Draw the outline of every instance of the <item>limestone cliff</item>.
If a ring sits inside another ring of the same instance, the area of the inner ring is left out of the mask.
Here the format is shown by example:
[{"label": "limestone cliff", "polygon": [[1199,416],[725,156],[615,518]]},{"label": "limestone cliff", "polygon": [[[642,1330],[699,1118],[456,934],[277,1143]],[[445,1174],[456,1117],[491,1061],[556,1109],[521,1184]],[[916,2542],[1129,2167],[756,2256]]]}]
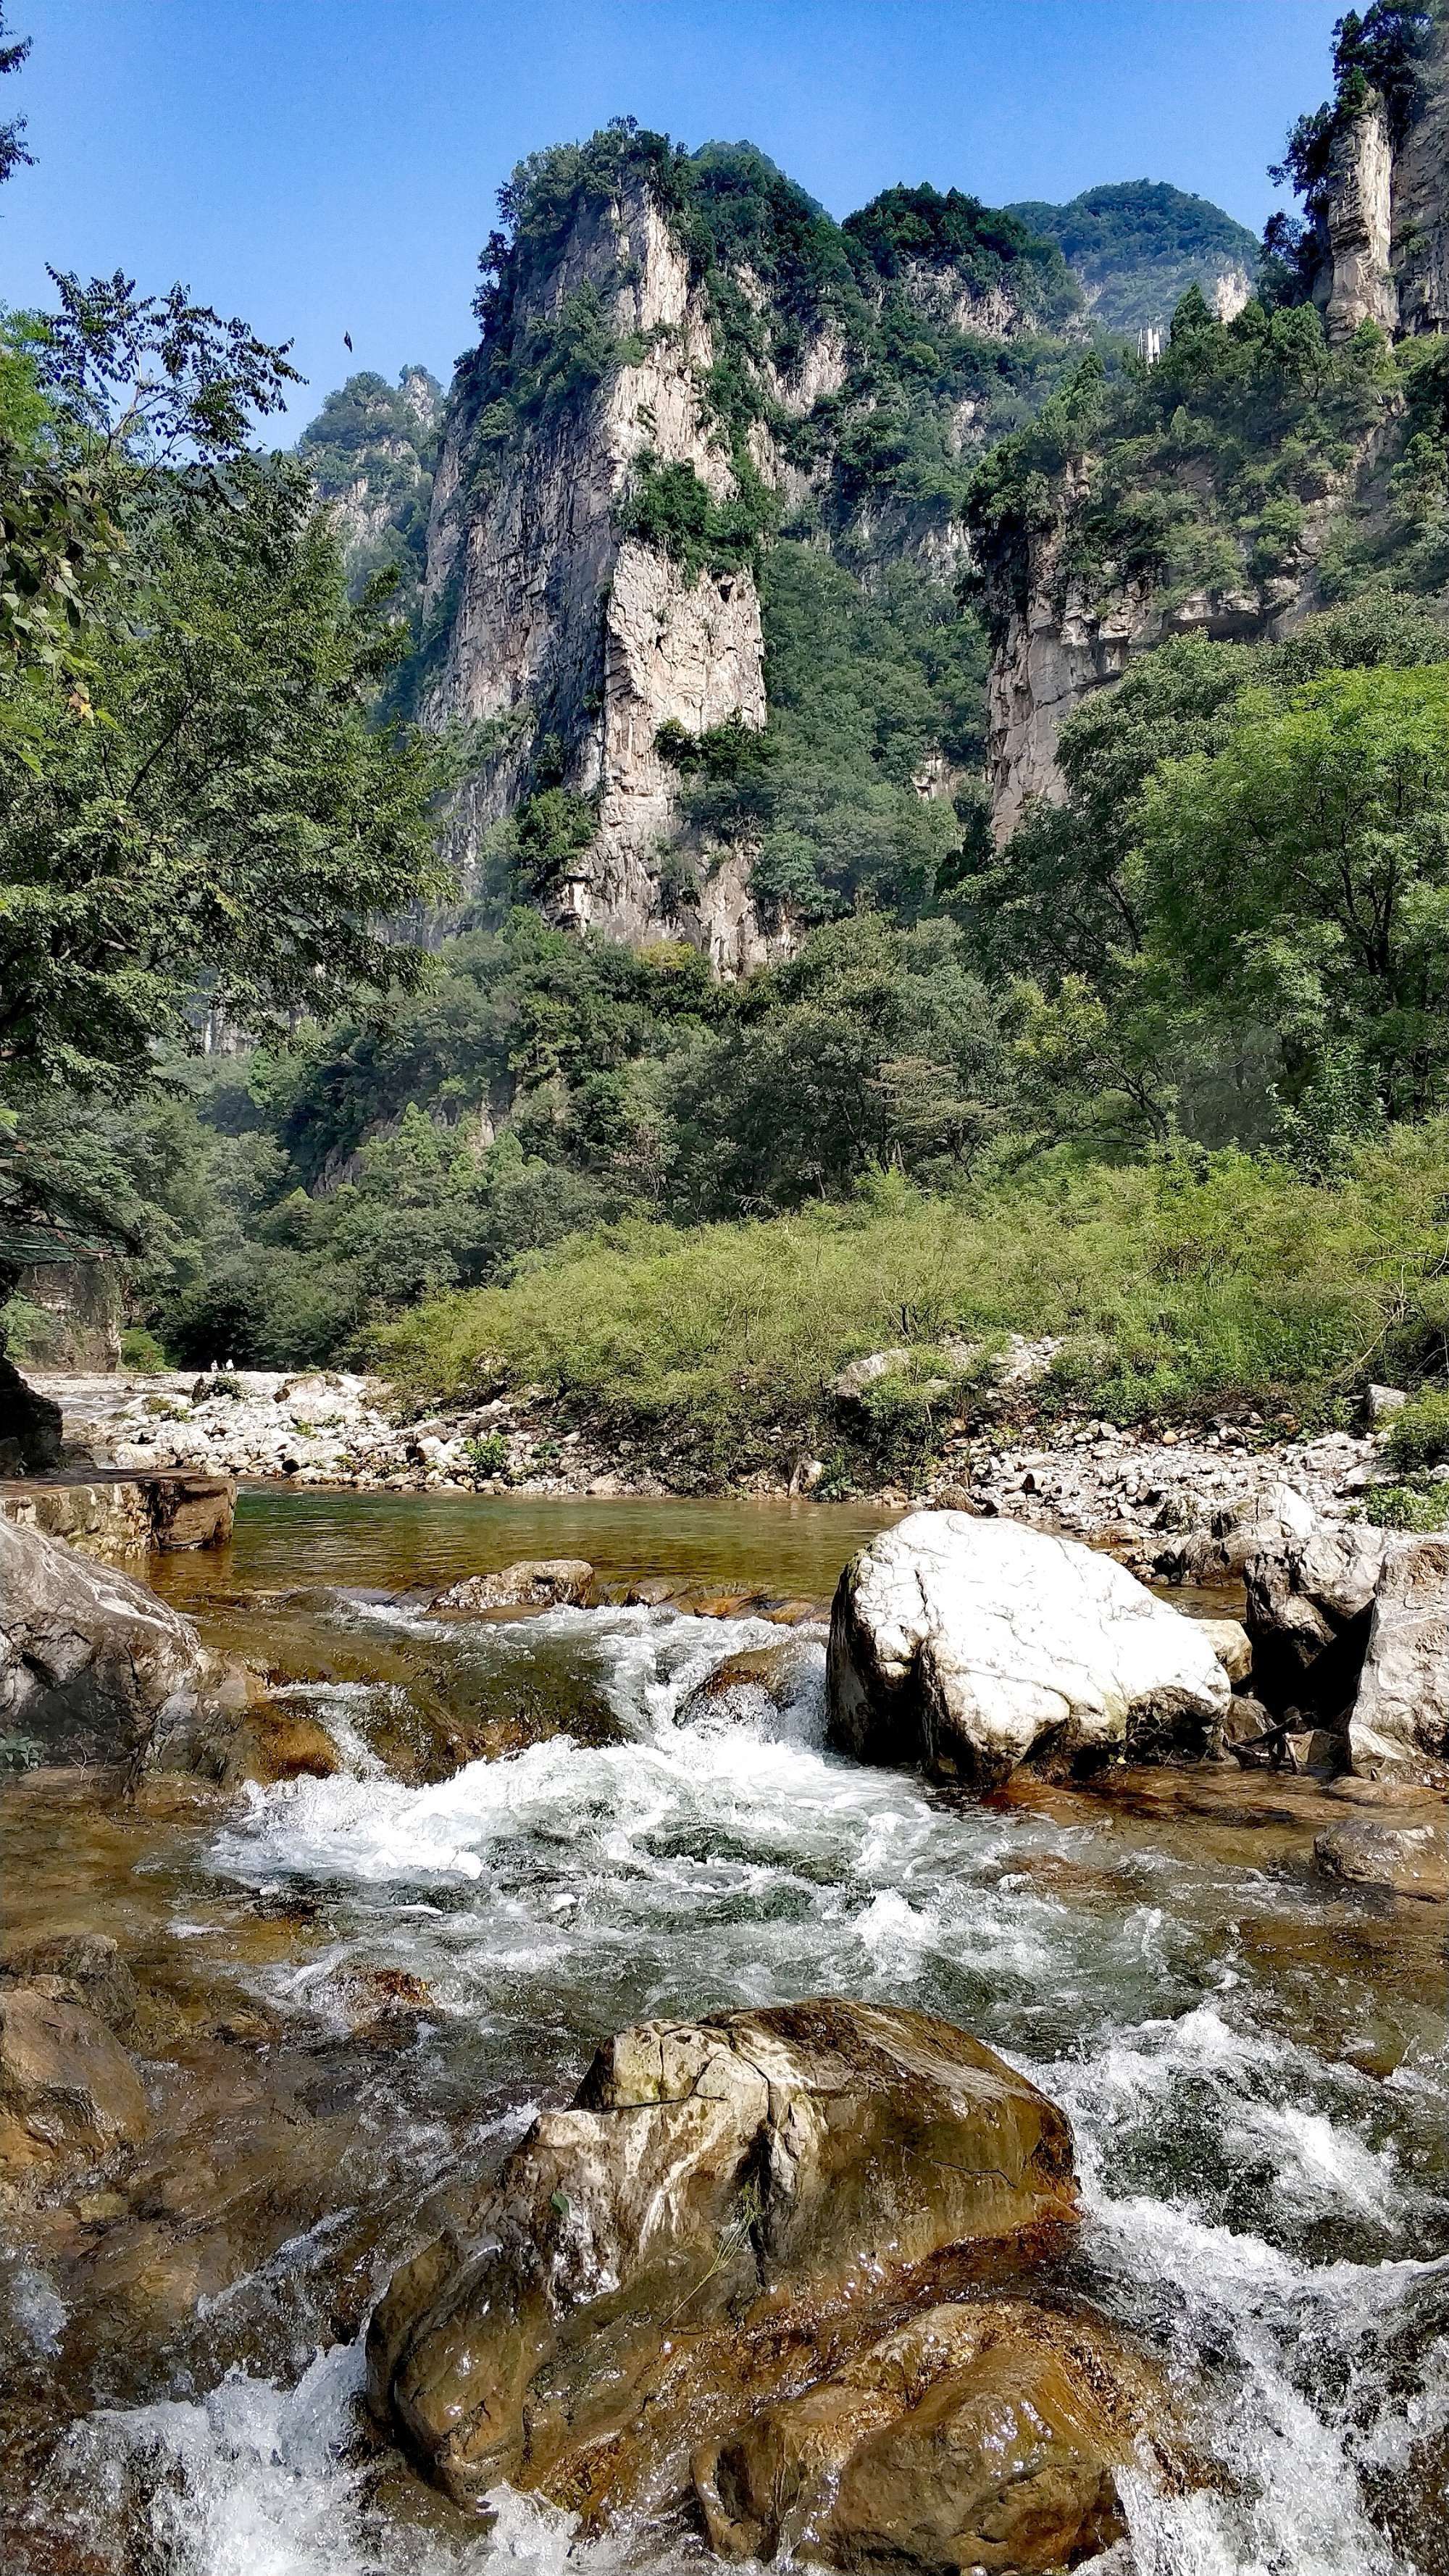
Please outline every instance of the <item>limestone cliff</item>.
[{"label": "limestone cliff", "polygon": [[[1297,236],[1301,294],[1310,286],[1341,374],[1309,400],[1291,391],[1290,315],[1285,314],[1283,387],[1275,421],[1233,412],[1231,342],[1215,351],[1203,333],[1177,368],[1175,329],[1155,402],[1150,385],[1096,409],[1095,437],[1084,427],[1022,462],[1038,468],[1035,499],[1019,476],[1014,497],[981,527],[992,634],[988,752],[994,838],[1007,841],[1032,802],[1061,796],[1057,743],[1063,723],[1096,690],[1117,680],[1133,657],[1175,635],[1198,633],[1232,641],[1279,635],[1317,603],[1317,563],[1351,499],[1371,510],[1373,478],[1398,434],[1403,404],[1391,386],[1352,372],[1355,335],[1368,323],[1392,338],[1449,326],[1449,22],[1437,7],[1395,32],[1396,53],[1352,18],[1340,28],[1335,101],[1299,124],[1285,164],[1304,197],[1306,222]],[[1255,332],[1263,369],[1273,368],[1272,321],[1228,283],[1210,299],[1215,321]],[[1243,434],[1263,449],[1262,495],[1251,511],[1234,506],[1228,460]],[[1365,57],[1383,76],[1382,90],[1369,81],[1359,56],[1372,38],[1382,49]],[[1221,403],[1215,413],[1212,372],[1221,363]]]},{"label": "limestone cliff", "polygon": [[[547,778],[596,805],[594,839],[553,873],[546,900],[556,915],[634,940],[669,918],[658,860],[675,821],[675,775],[655,747],[660,728],[675,723],[694,736],[733,720],[756,729],[766,720],[759,602],[749,561],[722,570],[677,560],[662,546],[629,533],[629,503],[641,472],[686,467],[717,506],[735,497],[738,474],[705,408],[701,388],[713,358],[708,316],[686,255],[647,180],[639,177],[602,202],[585,201],[543,275],[525,281],[506,318],[514,345],[535,349],[575,324],[582,308],[599,324],[594,377],[511,417],[502,454],[489,452],[498,431],[485,354],[461,371],[444,432],[431,519],[425,610],[442,642],[425,712],[483,728],[484,758],[460,799],[455,848],[465,873],[475,866],[484,835]],[[736,865],[702,866],[697,935],[722,966],[745,967],[760,949]]]},{"label": "limestone cliff", "polygon": [[[954,516],[973,456],[1019,394],[1001,349],[1023,332],[1065,357],[1081,298],[1056,249],[954,192],[891,190],[842,229],[749,147],[709,147],[690,157],[617,130],[526,164],[503,201],[511,229],[490,244],[481,345],[461,363],[447,409],[433,490],[423,611],[424,717],[474,728],[476,760],[456,807],[452,851],[466,884],[477,883],[513,834],[529,859],[521,886],[552,918],[631,941],[682,936],[732,973],[789,948],[795,934],[781,902],[764,914],[752,896],[749,834],[714,843],[681,822],[681,769],[659,750],[733,725],[757,733],[768,721],[758,571],[760,543],[775,525],[842,553],[857,572],[906,553],[943,586],[957,576],[965,547]],[[939,381],[920,361],[940,349]]]}]

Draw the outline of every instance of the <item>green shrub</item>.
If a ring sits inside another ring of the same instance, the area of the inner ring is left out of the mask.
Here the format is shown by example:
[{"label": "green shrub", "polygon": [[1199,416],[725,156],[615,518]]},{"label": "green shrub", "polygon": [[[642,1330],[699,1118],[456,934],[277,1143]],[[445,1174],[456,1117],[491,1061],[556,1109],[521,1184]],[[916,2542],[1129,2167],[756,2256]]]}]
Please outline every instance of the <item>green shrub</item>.
[{"label": "green shrub", "polygon": [[1384,1484],[1370,1489],[1363,1503],[1363,1517],[1371,1524],[1394,1531],[1430,1534],[1449,1526],[1449,1485],[1423,1485]]},{"label": "green shrub", "polygon": [[165,1372],[170,1364],[161,1344],[152,1332],[140,1325],[124,1329],[120,1338],[120,1355],[122,1367],[137,1373],[154,1374]]},{"label": "green shrub", "polygon": [[1404,1472],[1427,1469],[1449,1460],[1449,1392],[1429,1391],[1394,1416],[1383,1441],[1384,1452],[1394,1466]]},{"label": "green shrub", "polygon": [[509,1446],[505,1434],[496,1431],[478,1438],[471,1439],[464,1444],[464,1453],[476,1482],[480,1482],[507,1475],[509,1468]]},{"label": "green shrub", "polygon": [[760,1222],[679,1229],[635,1220],[525,1260],[510,1285],[427,1301],[375,1334],[379,1363],[422,1404],[533,1383],[602,1429],[665,1436],[706,1475],[721,1475],[777,1456],[782,1433],[826,1457],[842,1431],[827,1385],[850,1355],[903,1341],[922,1356],[949,1335],[977,1342],[1012,1331],[1063,1338],[1045,1400],[1130,1422],[1249,1410],[1299,1421],[1328,1418],[1376,1350],[1392,1354],[1421,1335],[1438,1284],[1449,1131],[1442,1121],[1366,1148],[1342,1188],[1313,1185],[1283,1164],[1242,1154],[1165,1154],[1126,1169],[1049,1155],[1024,1175],[985,1181],[956,1197],[928,1197],[900,1181],[848,1204]]}]

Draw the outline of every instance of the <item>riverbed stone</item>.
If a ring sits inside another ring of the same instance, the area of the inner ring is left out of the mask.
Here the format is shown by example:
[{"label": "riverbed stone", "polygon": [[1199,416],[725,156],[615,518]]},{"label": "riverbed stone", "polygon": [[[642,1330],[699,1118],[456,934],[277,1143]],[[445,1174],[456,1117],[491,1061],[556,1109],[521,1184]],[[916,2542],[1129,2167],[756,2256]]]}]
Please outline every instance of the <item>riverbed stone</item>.
[{"label": "riverbed stone", "polygon": [[830,1732],[839,1747],[866,1761],[921,1762],[935,1775],[993,1788],[1022,1766],[1062,1768],[1209,1747],[1229,1705],[1229,1679],[1202,1628],[1157,1598],[1112,1558],[1017,1522],[924,1511],[881,1533],[844,1569],[832,1611],[827,1683]]},{"label": "riverbed stone", "polygon": [[431,1606],[436,1610],[472,1615],[513,1607],[583,1606],[593,1579],[593,1565],[584,1559],[522,1560],[491,1573],[464,1579],[436,1595]]},{"label": "riverbed stone", "polygon": [[0,1994],[8,1984],[23,1983],[57,2000],[83,2008],[115,2032],[129,2027],[136,2017],[138,1998],[136,1981],[114,1938],[94,1931],[61,1932],[28,1941],[7,1943],[0,1953]]},{"label": "riverbed stone", "polygon": [[181,1720],[215,1672],[194,1625],[122,1572],[81,1557],[62,1543],[0,1517],[0,1731],[33,1743],[45,1761],[130,1761],[145,1751],[159,1727]]},{"label": "riverbed stone", "polygon": [[1373,1601],[1389,1542],[1384,1531],[1356,1524],[1261,1548],[1247,1563],[1245,1625],[1253,1644],[1255,1689],[1276,1710],[1295,1705],[1305,1716],[1345,1730],[1366,1648]]},{"label": "riverbed stone", "polygon": [[1428,1901],[1449,1901],[1449,1828],[1442,1816],[1411,1817],[1398,1821],[1363,1814],[1319,1833],[1314,1844],[1314,1863],[1320,1875],[1340,1883],[1367,1887]]},{"label": "riverbed stone", "polygon": [[1449,1786],[1449,1537],[1428,1536],[1397,1540],[1386,1550],[1376,1587],[1361,1677],[1349,1722],[1349,1744],[1353,1770],[1363,1776],[1419,1779],[1437,1786]]},{"label": "riverbed stone", "polygon": [[145,2095],[133,2063],[103,2021],[83,2008],[27,1984],[0,1984],[0,2175],[12,2179],[56,2162],[95,2161],[119,2145],[139,2143],[148,2130]]},{"label": "riverbed stone", "polygon": [[477,2500],[502,2478],[588,2510],[676,2502],[687,2489],[692,2448],[735,2427],[785,2380],[819,2376],[888,2322],[880,2309],[951,2294],[951,2275],[1021,2264],[1077,2218],[1069,2124],[1052,2102],[969,2035],[927,2014],[829,1999],[630,2028],[601,2048],[568,2109],[544,2113],[460,2222],[395,2276],[368,2333],[370,2400],[410,2451],[458,2500]]},{"label": "riverbed stone", "polygon": [[793,2559],[864,2571],[1067,2568],[1118,2541],[1125,2531],[1115,2474],[1149,2453],[1167,2410],[1154,2378],[1103,2326],[1010,2299],[936,2306],[873,2344],[830,2379],[763,2409],[726,2443],[703,2446],[694,2459],[695,2486],[712,2546],[725,2558],[771,2560],[784,2545]]}]

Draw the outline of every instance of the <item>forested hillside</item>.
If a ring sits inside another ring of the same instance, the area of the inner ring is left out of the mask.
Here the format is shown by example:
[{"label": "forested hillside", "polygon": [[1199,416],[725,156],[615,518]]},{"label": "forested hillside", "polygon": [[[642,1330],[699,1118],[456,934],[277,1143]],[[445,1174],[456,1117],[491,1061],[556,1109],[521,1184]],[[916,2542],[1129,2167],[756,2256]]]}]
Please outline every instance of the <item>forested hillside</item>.
[{"label": "forested hillside", "polygon": [[[218,1055],[171,1053],[140,1109],[69,1098],[64,1153],[104,1176],[133,1233],[133,1320],[178,1361],[277,1364],[380,1355],[428,1402],[515,1382],[697,1449],[700,1476],[746,1473],[783,1419],[803,1446],[839,1444],[827,1383],[844,1358],[878,1344],[908,1352],[851,1432],[900,1467],[964,1398],[942,1348],[1022,1329],[1061,1341],[1044,1397],[1137,1417],[1210,1407],[1332,1414],[1386,1349],[1431,1376],[1445,1357],[1435,1217],[1449,1089],[1449,364],[1441,331],[1336,317],[1329,182],[1308,172],[1305,229],[1275,229],[1264,266],[1219,210],[1155,183],[993,213],[959,191],[895,187],[839,226],[749,145],[682,150],[626,124],[521,165],[483,259],[479,338],[445,403],[421,376],[355,378],[329,399],[298,450],[346,552],[358,617],[390,618],[401,663],[380,703],[422,714],[453,883],[432,913],[426,978]],[[1399,10],[1374,59],[1411,139],[1438,60],[1428,14]],[[1378,97],[1361,71],[1375,13],[1341,48],[1324,130],[1342,156]],[[1149,367],[1122,337],[1173,291],[1166,351]],[[1251,264],[1258,291],[1215,312],[1201,287]],[[521,525],[534,546],[526,616],[505,566]]]}]

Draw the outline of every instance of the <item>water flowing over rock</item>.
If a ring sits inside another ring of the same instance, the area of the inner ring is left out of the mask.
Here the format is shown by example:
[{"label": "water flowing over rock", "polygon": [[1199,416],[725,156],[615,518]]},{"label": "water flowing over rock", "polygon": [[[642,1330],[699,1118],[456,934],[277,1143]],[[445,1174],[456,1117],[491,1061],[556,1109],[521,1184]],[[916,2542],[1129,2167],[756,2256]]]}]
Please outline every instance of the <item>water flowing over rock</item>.
[{"label": "water flowing over rock", "polygon": [[1441,1812],[1399,1817],[1359,1816],[1325,1830],[1314,1841],[1314,1862],[1321,1875],[1335,1881],[1430,1901],[1449,1900],[1449,1826]]},{"label": "water flowing over rock", "polygon": [[1228,1708],[1231,1686],[1209,1639],[1110,1558],[1018,1523],[947,1513],[917,1513],[879,1536],[846,1567],[833,1605],[829,1656],[829,1708],[832,1739],[860,1759],[923,1763],[937,1775],[991,1788],[1023,1765],[1065,1767],[1119,1755],[1138,1760],[1175,1747],[1204,1750]]},{"label": "water flowing over rock", "polygon": [[660,2507],[686,2491],[691,2450],[734,2431],[762,2399],[820,2377],[907,2307],[985,2270],[1017,2266],[1077,2214],[1070,2131],[1054,2104],[963,2031],[924,2014],[829,2000],[634,2027],[602,2047],[568,2110],[544,2113],[461,2223],[397,2274],[369,2329],[369,2386],[373,2406],[451,2494],[474,2501],[503,2478],[598,2512],[624,2503]]}]

